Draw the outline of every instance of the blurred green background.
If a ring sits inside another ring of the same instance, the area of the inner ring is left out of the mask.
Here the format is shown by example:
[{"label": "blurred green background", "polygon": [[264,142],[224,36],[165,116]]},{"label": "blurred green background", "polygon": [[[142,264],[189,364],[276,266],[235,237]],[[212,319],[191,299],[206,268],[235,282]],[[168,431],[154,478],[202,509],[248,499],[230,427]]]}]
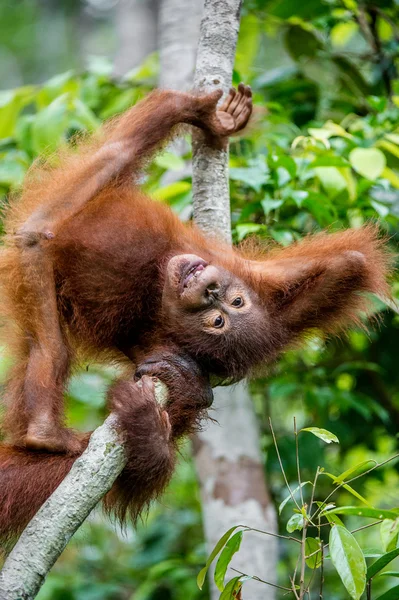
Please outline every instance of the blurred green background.
[{"label": "blurred green background", "polygon": [[[252,85],[257,108],[254,121],[243,137],[231,143],[231,203],[235,242],[253,233],[283,245],[326,227],[334,230],[378,219],[395,249],[398,239],[399,199],[399,7],[396,1],[310,0],[299,3],[292,0],[245,0],[234,75],[235,82],[244,81]],[[112,63],[118,44],[114,21],[118,0],[0,1],[0,198],[6,205],[10,191],[18,189],[29,166],[39,153],[52,151],[78,131],[94,130],[103,120],[125,110],[157,84],[159,66],[156,51],[121,79],[114,76]],[[301,441],[303,480],[310,479],[318,464],[336,474],[366,459],[384,460],[396,452],[399,415],[398,315],[381,303],[374,303],[378,320],[370,332],[352,331],[347,338],[324,341],[314,336],[302,351],[291,351],[262,378],[250,383],[261,430],[265,470],[274,502],[278,504],[287,494],[273,447],[267,421],[271,415],[289,480],[297,481],[292,421],[295,414],[299,427],[312,425],[334,431],[342,444],[325,447],[311,435]],[[206,560],[197,483],[188,443],[183,451],[178,470],[166,495],[150,512],[148,520],[135,531],[128,526],[124,533],[104,520],[99,511],[81,528],[50,574],[40,594],[39,600],[182,600],[208,597],[197,589],[194,577]],[[73,377],[68,394],[70,424],[86,431],[104,419],[104,391],[114,375],[113,370],[92,366]],[[191,180],[181,169],[184,160],[167,152],[159,156],[150,168],[144,184],[147,190],[187,219],[191,213]],[[371,504],[384,508],[399,504],[399,472],[390,464],[355,485]],[[348,597],[332,571],[326,579],[325,598],[336,600]],[[279,578],[283,581],[296,565],[288,547],[280,546]],[[381,547],[378,529],[361,532],[358,538],[365,547]],[[342,505],[353,502],[342,491],[338,500]],[[4,375],[8,361],[5,356],[0,366]],[[376,590],[389,585],[386,577]],[[284,512],[280,527],[285,532]],[[399,296],[399,281],[393,287]]]}]

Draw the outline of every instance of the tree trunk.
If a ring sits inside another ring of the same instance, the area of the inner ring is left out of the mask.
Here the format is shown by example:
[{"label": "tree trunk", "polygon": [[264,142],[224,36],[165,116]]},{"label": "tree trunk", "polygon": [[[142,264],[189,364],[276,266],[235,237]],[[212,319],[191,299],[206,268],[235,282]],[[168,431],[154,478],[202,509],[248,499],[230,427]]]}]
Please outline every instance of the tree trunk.
[{"label": "tree trunk", "polygon": [[[259,433],[252,403],[246,386],[241,384],[234,387],[216,389],[215,398],[215,417],[219,424],[211,423],[204,432],[199,433],[195,446],[196,461],[201,487],[204,522],[209,550],[230,526],[242,524],[273,533],[276,528],[276,517],[267,492],[260,450]],[[205,0],[204,14],[202,19],[195,78],[196,87],[201,89],[223,88],[225,92],[230,88],[240,16],[241,0]],[[230,208],[228,174],[228,151],[217,151],[205,145],[203,135],[199,132],[193,136],[193,186],[194,220],[208,234],[231,242]],[[274,538],[252,533],[244,534],[244,540],[239,552],[233,560],[232,565],[246,574],[255,575],[271,582],[275,581],[277,548]],[[274,596],[273,588],[249,580],[244,586],[243,597],[252,600],[271,600]],[[216,587],[212,584],[212,599],[220,597]]]},{"label": "tree trunk", "polygon": [[157,31],[158,9],[159,0],[119,0],[116,12],[116,27],[118,39],[118,50],[115,59],[115,74],[121,76],[133,68],[139,65],[149,54],[157,49]]},{"label": "tree trunk", "polygon": [[160,62],[160,76],[159,83],[160,87],[181,90],[189,90],[193,84],[197,44],[200,23],[203,7],[203,0],[162,0],[159,12],[159,40]]},{"label": "tree trunk", "polygon": [[125,451],[115,427],[115,418],[112,414],[91,436],[88,448],[74,463],[71,470],[59,486],[42,506],[23,532],[5,562],[0,575],[0,600],[33,600],[43,584],[47,574],[58,558],[75,532],[101,499],[109,490],[126,464]]}]

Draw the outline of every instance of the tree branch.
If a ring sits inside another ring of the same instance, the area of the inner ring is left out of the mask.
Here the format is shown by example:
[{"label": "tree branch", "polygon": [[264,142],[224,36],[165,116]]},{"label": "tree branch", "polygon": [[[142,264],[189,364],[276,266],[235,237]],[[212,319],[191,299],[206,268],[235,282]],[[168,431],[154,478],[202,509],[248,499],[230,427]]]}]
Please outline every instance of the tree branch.
[{"label": "tree branch", "polygon": [[28,600],[34,599],[43,584],[47,574],[66,546],[73,535],[103,496],[108,492],[126,464],[126,455],[116,428],[116,416],[110,415],[103,424],[93,432],[87,449],[74,463],[70,472],[50,497],[43,505],[25,529],[8,557],[0,574],[0,600],[15,600],[21,598]]}]

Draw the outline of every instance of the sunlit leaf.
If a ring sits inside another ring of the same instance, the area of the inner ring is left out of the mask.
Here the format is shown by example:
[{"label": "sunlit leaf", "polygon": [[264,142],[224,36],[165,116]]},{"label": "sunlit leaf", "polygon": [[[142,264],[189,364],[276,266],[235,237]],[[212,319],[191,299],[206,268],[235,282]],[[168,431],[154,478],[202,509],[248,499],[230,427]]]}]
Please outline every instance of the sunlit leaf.
[{"label": "sunlit leaf", "polygon": [[35,152],[39,154],[45,151],[48,153],[52,152],[59,146],[61,141],[64,139],[68,123],[68,94],[64,94],[58,97],[45,108],[38,112],[32,124],[32,145]]},{"label": "sunlit leaf", "polygon": [[154,161],[157,166],[165,169],[174,170],[178,170],[183,169],[185,165],[185,161],[181,157],[171,152],[165,151],[156,157]]},{"label": "sunlit leaf", "polygon": [[241,580],[241,576],[237,576],[230,580],[227,584],[220,596],[218,600],[234,600],[235,597],[238,591],[241,589],[242,585]]},{"label": "sunlit leaf", "polygon": [[366,471],[375,465],[376,461],[370,459],[361,462],[350,468],[345,471],[339,475],[335,477],[334,483],[338,484],[350,479],[352,477]]},{"label": "sunlit leaf", "polygon": [[259,159],[259,160],[254,161],[247,167],[238,167],[230,168],[229,174],[231,180],[239,181],[243,183],[257,191],[260,191],[261,187],[269,180],[269,173],[268,168],[264,160]]},{"label": "sunlit leaf", "polygon": [[349,155],[349,159],[352,166],[359,174],[368,179],[374,180],[382,174],[386,165],[386,159],[384,154],[377,148],[354,148]]},{"label": "sunlit leaf", "polygon": [[241,223],[236,225],[237,242],[241,241],[248,235],[261,232],[262,231],[267,232],[267,228],[264,225],[255,223]]},{"label": "sunlit leaf", "polygon": [[329,539],[329,550],[332,561],[342,581],[350,596],[355,600],[359,600],[365,588],[366,582],[366,564],[364,556],[358,543],[352,534],[344,527],[336,525],[331,528]]},{"label": "sunlit leaf", "polygon": [[300,489],[308,484],[311,484],[310,480],[305,482],[303,482],[293,490],[291,494],[286,497],[281,503],[278,508],[279,514],[281,514],[283,509],[290,500],[292,500],[292,496],[296,497],[295,496],[296,494]]},{"label": "sunlit leaf", "polygon": [[176,181],[166,186],[158,188],[152,195],[156,199],[164,201],[170,201],[171,199],[188,192],[191,188],[191,183],[184,181]]},{"label": "sunlit leaf", "polygon": [[327,194],[333,197],[337,195],[344,190],[347,186],[346,180],[340,172],[336,167],[315,167],[315,172]]},{"label": "sunlit leaf", "polygon": [[334,442],[339,444],[339,440],[336,435],[325,429],[314,427],[310,427],[308,428],[304,428],[299,431],[306,431],[311,433],[317,437],[321,439],[328,444]]},{"label": "sunlit leaf", "polygon": [[383,555],[376,561],[370,565],[367,571],[367,579],[370,579],[374,577],[387,565],[394,559],[399,556],[399,548],[396,549],[387,553]]},{"label": "sunlit leaf", "polygon": [[228,567],[235,553],[239,550],[241,543],[243,535],[243,531],[238,531],[228,540],[219,557],[215,569],[214,580],[219,590],[223,592],[224,586],[224,580],[226,573]]},{"label": "sunlit leaf", "polygon": [[197,577],[197,584],[200,590],[202,588],[205,578],[210,566],[214,559],[219,553],[225,545],[233,532],[240,526],[236,525],[228,530],[219,540],[216,544],[213,550],[207,559],[205,567],[200,571]]},{"label": "sunlit leaf", "polygon": [[318,140],[323,140],[327,139],[333,135],[333,132],[328,129],[320,128],[309,128],[308,131],[311,136]]},{"label": "sunlit leaf", "polygon": [[398,600],[399,596],[399,586],[394,586],[396,587],[392,588],[377,598],[375,599],[378,600]]},{"label": "sunlit leaf", "polygon": [[320,541],[314,538],[307,537],[305,542],[305,546],[306,562],[307,566],[312,569],[318,569],[321,565],[322,557],[322,553],[320,545]]},{"label": "sunlit leaf", "polygon": [[399,532],[399,517],[394,520],[386,519],[381,523],[380,528],[380,535],[384,551],[387,552],[396,549],[398,540]]},{"label": "sunlit leaf", "polygon": [[301,531],[303,528],[304,522],[304,518],[302,514],[295,513],[288,521],[286,527],[287,531],[290,533],[294,532],[296,530]]},{"label": "sunlit leaf", "polygon": [[368,507],[361,507],[345,506],[343,507],[338,507],[329,511],[331,515],[332,514],[340,514],[357,516],[377,519],[379,520],[384,519],[388,519],[395,520],[399,515],[399,509],[395,509],[387,510],[379,509]]},{"label": "sunlit leaf", "polygon": [[358,31],[358,24],[354,21],[348,21],[346,22],[340,22],[335,25],[331,30],[330,34],[330,38],[333,45],[338,48],[344,47],[354,36]]},{"label": "sunlit leaf", "polygon": [[390,182],[392,186],[398,189],[399,189],[399,176],[391,169],[387,167],[383,170],[382,175],[382,177],[386,179]]},{"label": "sunlit leaf", "polygon": [[271,211],[276,209],[283,205],[284,200],[276,200],[269,198],[265,197],[261,202],[262,207],[265,213],[265,215],[268,215]]}]

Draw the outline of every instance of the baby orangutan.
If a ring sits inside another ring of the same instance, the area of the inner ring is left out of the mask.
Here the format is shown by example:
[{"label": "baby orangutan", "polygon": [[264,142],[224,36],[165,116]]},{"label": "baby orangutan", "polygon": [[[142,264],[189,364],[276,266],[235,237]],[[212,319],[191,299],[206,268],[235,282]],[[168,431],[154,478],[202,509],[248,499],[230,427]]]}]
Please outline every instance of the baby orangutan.
[{"label": "baby orangutan", "polygon": [[[363,292],[387,294],[388,254],[374,227],[312,236],[297,244],[269,252],[231,248],[205,236],[193,226],[181,223],[166,205],[149,200],[131,181],[151,154],[170,138],[175,127],[182,123],[202,128],[208,143],[223,150],[228,137],[246,126],[252,109],[250,88],[240,84],[237,91],[233,89],[219,108],[220,91],[199,95],[169,91],[155,91],[91,139],[30,170],[20,199],[12,203],[6,218],[6,245],[1,256],[2,304],[9,322],[6,339],[13,347],[15,362],[6,387],[4,427],[8,444],[0,445],[0,531],[6,534],[24,526],[68,471],[88,442],[64,427],[63,394],[75,355],[131,362],[137,370],[133,378],[116,383],[109,391],[109,407],[117,413],[129,453],[129,464],[106,499],[107,507],[115,507],[121,517],[130,506],[134,518],[145,504],[163,489],[173,469],[176,440],[191,430],[213,399],[208,375],[238,381],[263,364],[275,360],[281,351],[312,327],[331,334],[353,323],[365,305]],[[170,389],[166,407],[158,408],[149,376],[159,377]]]}]

